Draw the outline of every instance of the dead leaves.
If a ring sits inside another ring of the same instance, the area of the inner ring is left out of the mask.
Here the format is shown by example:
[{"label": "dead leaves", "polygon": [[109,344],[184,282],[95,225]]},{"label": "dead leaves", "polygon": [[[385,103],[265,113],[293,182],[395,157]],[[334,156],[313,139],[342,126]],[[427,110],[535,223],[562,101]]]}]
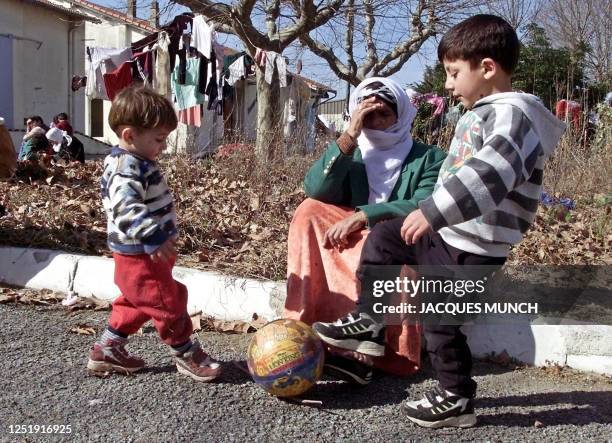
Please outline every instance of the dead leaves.
[{"label": "dead leaves", "polygon": [[81,335],[96,335],[96,331],[95,328],[85,324],[78,324],[77,326],[73,327],[69,330],[69,332]]},{"label": "dead leaves", "polygon": [[512,250],[508,263],[514,265],[551,265],[612,264],[612,237],[610,219],[606,214],[606,208],[583,204],[575,210],[570,211],[559,220],[558,211],[555,207],[548,208],[540,206],[534,223],[520,244]]},{"label": "dead leaves", "polygon": [[236,320],[221,320],[210,317],[203,317],[201,312],[200,312],[191,316],[192,323],[195,331],[202,330],[212,332],[217,332],[234,334],[251,333],[256,331],[265,325],[268,321],[254,313],[251,320],[248,322]]},{"label": "dead leaves", "polygon": [[[299,158],[259,165],[252,159],[252,150],[240,150],[213,160],[195,161],[180,157],[164,157],[161,165],[175,199],[180,232],[178,245],[180,265],[203,269],[211,269],[239,276],[280,280],[286,278],[287,234],[293,213],[305,197],[301,185],[306,172],[314,158]],[[44,180],[32,178],[41,167],[30,165],[16,179],[0,183],[0,193],[5,212],[0,218],[0,244],[68,250],[95,255],[108,255],[106,240],[106,221],[99,193],[99,178],[102,172],[102,161],[75,167],[57,165],[43,168],[48,177],[54,177],[49,185]],[[520,244],[512,250],[509,264],[612,264],[612,199],[606,194],[599,194],[589,200],[577,200],[577,208],[568,212],[555,207],[540,207],[534,224]]]},{"label": "dead leaves", "polygon": [[4,304],[13,303],[17,303],[25,305],[41,305],[46,306],[58,304],[64,298],[64,294],[57,293],[50,290],[43,290],[21,289],[4,287],[0,287],[0,303]]}]

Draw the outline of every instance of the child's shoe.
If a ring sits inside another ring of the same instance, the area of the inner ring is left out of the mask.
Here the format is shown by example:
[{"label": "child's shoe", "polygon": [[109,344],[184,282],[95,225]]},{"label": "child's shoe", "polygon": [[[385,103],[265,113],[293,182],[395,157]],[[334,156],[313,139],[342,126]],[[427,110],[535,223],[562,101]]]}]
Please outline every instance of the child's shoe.
[{"label": "child's shoe", "polygon": [[181,354],[175,354],[175,360],[178,372],[188,376],[197,381],[204,382],[212,381],[220,375],[222,370],[220,364],[214,360],[203,351],[198,341],[194,341],[192,345],[188,350]]},{"label": "child's shoe", "polygon": [[474,426],[477,420],[474,411],[473,403],[472,399],[453,394],[439,387],[425,394],[424,398],[418,401],[403,402],[401,408],[408,419],[420,426],[430,428],[451,427],[456,427],[465,428]]},{"label": "child's shoe", "polygon": [[87,369],[97,372],[118,372],[130,374],[139,370],[145,367],[145,363],[143,359],[130,354],[125,348],[128,339],[118,339],[116,340],[106,340],[103,344],[95,343],[89,355],[89,359],[87,365]]},{"label": "child's shoe", "polygon": [[352,350],[370,356],[384,356],[385,352],[385,326],[374,321],[367,313],[350,313],[345,317],[330,323],[316,322],[311,326],[325,343],[343,349]]}]

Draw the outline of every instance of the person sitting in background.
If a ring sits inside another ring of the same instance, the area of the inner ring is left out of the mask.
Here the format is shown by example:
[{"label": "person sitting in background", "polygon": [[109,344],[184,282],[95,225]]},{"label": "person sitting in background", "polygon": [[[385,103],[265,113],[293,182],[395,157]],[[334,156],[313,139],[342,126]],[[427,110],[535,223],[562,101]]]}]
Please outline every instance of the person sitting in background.
[{"label": "person sitting in background", "polygon": [[54,122],[54,127],[66,132],[69,136],[73,136],[74,131],[69,121],[69,118],[67,114],[62,112],[56,115],[53,120]]},{"label": "person sitting in background", "polygon": [[26,124],[27,133],[24,136],[19,155],[18,160],[23,161],[23,160],[38,161],[41,156],[51,154],[49,142],[45,134],[48,129],[40,116],[32,116],[27,119]]},{"label": "person sitting in background", "polygon": [[[44,123],[42,117],[36,115],[26,118],[26,133],[23,138],[18,155],[18,160],[26,160],[24,151],[27,145],[28,156],[31,156],[32,148],[34,144],[37,148],[42,142],[39,136],[44,136],[48,129]],[[35,143],[29,141],[36,137]]]},{"label": "person sitting in background", "polygon": [[57,154],[57,158],[65,160],[69,162],[78,162],[83,163],[85,162],[84,149],[83,145],[75,136],[71,136],[65,131],[60,130],[58,126],[57,126],[47,131],[46,136],[51,144],[53,151]]}]

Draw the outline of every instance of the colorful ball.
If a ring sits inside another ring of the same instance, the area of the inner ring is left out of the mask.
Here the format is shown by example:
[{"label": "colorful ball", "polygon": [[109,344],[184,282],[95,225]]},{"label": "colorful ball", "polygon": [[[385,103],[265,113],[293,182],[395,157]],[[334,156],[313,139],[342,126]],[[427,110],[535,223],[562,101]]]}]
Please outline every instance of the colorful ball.
[{"label": "colorful ball", "polygon": [[254,380],[268,392],[278,397],[287,397],[300,395],[312,387],[321,377],[324,361],[324,351],[321,341],[308,325],[299,321],[284,319],[279,319],[269,323],[256,332],[249,345],[247,362],[249,370]]}]

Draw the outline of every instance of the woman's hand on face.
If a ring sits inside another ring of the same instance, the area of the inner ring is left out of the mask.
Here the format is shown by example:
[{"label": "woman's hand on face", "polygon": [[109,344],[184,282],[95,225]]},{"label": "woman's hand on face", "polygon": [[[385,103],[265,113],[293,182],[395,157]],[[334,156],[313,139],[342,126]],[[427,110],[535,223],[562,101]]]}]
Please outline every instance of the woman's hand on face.
[{"label": "woman's hand on face", "polygon": [[367,222],[367,218],[364,212],[359,211],[335,224],[325,233],[323,247],[327,248],[340,247],[344,247],[348,246],[348,236],[352,233],[360,230],[364,228]]},{"label": "woman's hand on face", "polygon": [[346,133],[355,140],[359,137],[363,128],[365,116],[372,112],[383,108],[384,104],[377,100],[376,96],[372,96],[362,101],[352,113],[349,126]]}]

